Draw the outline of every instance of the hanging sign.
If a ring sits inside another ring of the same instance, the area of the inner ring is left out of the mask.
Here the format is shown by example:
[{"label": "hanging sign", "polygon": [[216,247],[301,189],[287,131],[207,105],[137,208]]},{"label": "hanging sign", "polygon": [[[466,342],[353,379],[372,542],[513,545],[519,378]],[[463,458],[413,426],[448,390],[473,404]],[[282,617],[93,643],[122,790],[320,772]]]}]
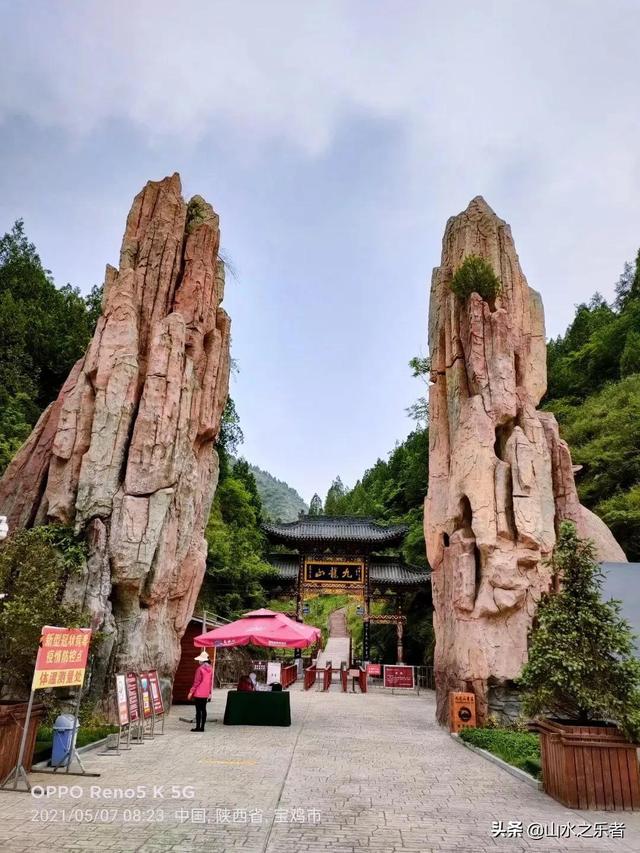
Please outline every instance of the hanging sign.
[{"label": "hanging sign", "polygon": [[44,626],[42,630],[32,685],[32,690],[61,686],[82,686],[86,671],[91,633],[91,628],[67,628]]},{"label": "hanging sign", "polygon": [[162,715],[164,711],[162,696],[157,670],[150,670],[148,674],[151,697],[153,704],[153,710],[156,716]]},{"label": "hanging sign", "polygon": [[476,728],[476,718],[475,695],[469,692],[450,692],[450,730],[454,733],[466,728]]},{"label": "hanging sign", "polygon": [[124,726],[129,723],[129,710],[127,698],[127,692],[126,679],[124,674],[115,674],[116,688],[116,694],[119,725]]},{"label": "hanging sign", "polygon": [[137,722],[140,718],[140,709],[138,691],[138,678],[136,673],[130,672],[126,674],[126,689],[128,702],[130,722]]},{"label": "hanging sign", "polygon": [[384,665],[383,678],[383,686],[387,688],[414,689],[415,685],[414,680],[414,667],[402,665]]},{"label": "hanging sign", "polygon": [[151,717],[153,713],[151,703],[151,696],[149,682],[149,676],[148,672],[141,672],[139,676],[140,692],[142,703],[142,712],[145,719]]},{"label": "hanging sign", "polygon": [[305,562],[305,570],[304,577],[305,581],[317,582],[321,582],[329,584],[336,583],[344,584],[346,583],[359,584],[363,583],[364,567],[361,562],[337,562],[318,560],[310,560]]}]

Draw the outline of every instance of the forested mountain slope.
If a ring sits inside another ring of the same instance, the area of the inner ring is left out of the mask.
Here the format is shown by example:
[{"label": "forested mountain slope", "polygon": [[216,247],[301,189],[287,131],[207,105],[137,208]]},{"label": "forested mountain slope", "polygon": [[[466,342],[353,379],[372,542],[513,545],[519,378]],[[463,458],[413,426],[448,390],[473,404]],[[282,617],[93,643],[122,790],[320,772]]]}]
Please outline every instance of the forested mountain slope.
[{"label": "forested mountain slope", "polygon": [[254,465],[250,465],[251,472],[255,478],[262,505],[263,514],[266,518],[276,521],[292,521],[298,518],[300,512],[306,513],[308,509],[307,505],[299,494],[285,482],[278,479],[268,472]]}]

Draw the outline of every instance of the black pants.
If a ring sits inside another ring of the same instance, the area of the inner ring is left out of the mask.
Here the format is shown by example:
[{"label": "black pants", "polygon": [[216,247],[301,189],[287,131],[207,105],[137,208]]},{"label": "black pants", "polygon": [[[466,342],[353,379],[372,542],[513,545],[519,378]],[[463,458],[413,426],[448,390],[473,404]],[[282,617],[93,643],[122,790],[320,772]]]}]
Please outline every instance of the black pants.
[{"label": "black pants", "polygon": [[196,713],[196,729],[203,730],[207,717],[207,698],[194,698]]}]

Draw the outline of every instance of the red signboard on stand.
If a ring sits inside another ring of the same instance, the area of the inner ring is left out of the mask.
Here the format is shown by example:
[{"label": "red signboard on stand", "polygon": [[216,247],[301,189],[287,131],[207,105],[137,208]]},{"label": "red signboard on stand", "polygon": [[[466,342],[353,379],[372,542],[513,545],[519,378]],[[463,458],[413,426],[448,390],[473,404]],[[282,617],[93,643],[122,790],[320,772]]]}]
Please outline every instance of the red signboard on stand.
[{"label": "red signboard on stand", "polygon": [[152,670],[148,672],[149,685],[153,704],[153,709],[156,716],[161,716],[164,712],[163,702],[157,670]]},{"label": "red signboard on stand", "polygon": [[83,686],[92,629],[43,626],[37,655],[32,686],[32,690],[55,687]]},{"label": "red signboard on stand", "polygon": [[129,707],[129,715],[131,723],[140,720],[140,709],[138,693],[138,678],[136,673],[130,672],[126,674],[126,680],[127,696]]},{"label": "red signboard on stand", "polygon": [[410,689],[415,689],[414,670],[414,666],[396,665],[384,665],[383,686],[387,688]]},{"label": "red signboard on stand", "polygon": [[381,669],[383,665],[379,664],[368,663],[367,666],[367,671],[369,676],[374,677],[380,677],[382,674]]}]

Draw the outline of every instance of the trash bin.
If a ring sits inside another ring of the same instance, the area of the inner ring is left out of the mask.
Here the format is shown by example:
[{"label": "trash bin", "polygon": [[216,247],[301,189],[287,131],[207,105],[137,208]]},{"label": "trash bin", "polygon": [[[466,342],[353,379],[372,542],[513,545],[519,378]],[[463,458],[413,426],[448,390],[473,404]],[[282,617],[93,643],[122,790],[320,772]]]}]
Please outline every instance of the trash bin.
[{"label": "trash bin", "polygon": [[77,720],[74,716],[68,714],[64,714],[57,717],[53,726],[53,736],[51,762],[52,767],[66,766],[69,754],[75,746],[78,725]]}]

